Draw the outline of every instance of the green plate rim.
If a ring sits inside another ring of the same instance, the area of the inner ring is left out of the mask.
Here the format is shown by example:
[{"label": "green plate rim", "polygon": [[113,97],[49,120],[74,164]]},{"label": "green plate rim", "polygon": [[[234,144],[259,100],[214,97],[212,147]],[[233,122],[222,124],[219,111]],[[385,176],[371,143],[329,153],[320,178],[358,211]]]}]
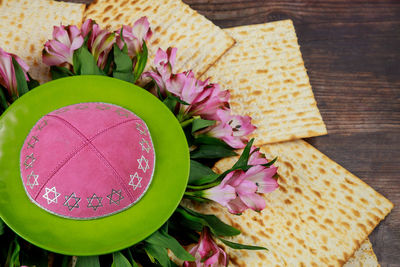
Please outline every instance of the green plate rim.
[{"label": "green plate rim", "polygon": [[[157,98],[142,88],[127,82],[110,77],[89,75],[91,76],[76,76],[55,80],[44,84],[27,93],[11,105],[0,117],[0,217],[12,230],[25,239],[42,248],[62,254],[84,256],[106,254],[126,248],[144,239],[165,223],[179,204],[183,196],[188,181],[190,161],[189,151],[185,136],[179,123],[170,110]],[[84,102],[102,102],[118,105],[132,111],[145,121],[151,133],[156,154],[156,164],[152,183],[141,200],[129,208],[113,215],[92,220],[75,220],[61,217],[50,213],[36,206],[27,196],[20,177],[19,160],[20,148],[29,132],[36,122],[44,115],[60,107]],[[132,231],[128,230],[139,226],[140,230]],[[24,123],[19,123],[20,119],[24,119]],[[9,158],[16,158],[10,162]]]}]

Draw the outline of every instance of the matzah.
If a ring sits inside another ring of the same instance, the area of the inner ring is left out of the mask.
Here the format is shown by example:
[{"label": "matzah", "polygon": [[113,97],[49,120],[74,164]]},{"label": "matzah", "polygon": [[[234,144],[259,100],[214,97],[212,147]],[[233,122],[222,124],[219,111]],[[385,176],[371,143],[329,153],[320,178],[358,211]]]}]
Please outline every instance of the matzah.
[{"label": "matzah", "polygon": [[354,254],[343,266],[344,267],[378,267],[380,266],[377,259],[372,247],[372,245],[369,240],[370,239],[365,240],[360,247]]},{"label": "matzah", "polygon": [[[269,194],[264,195],[267,206],[260,214],[249,209],[240,216],[232,215],[223,207],[215,203],[195,205],[196,210],[201,212],[214,214],[227,223],[242,230],[242,234],[229,240],[246,244],[255,244],[267,247],[269,251],[257,251],[235,250],[225,247],[230,257],[232,265],[243,266],[343,266],[360,246],[376,226],[392,210],[393,204],[366,184],[307,143],[301,140],[263,146],[261,150],[270,158],[278,157],[279,189]],[[216,170],[220,172],[232,166],[234,159],[226,159],[216,163]]]},{"label": "matzah", "polygon": [[202,77],[211,77],[211,82],[217,82],[230,91],[231,95],[230,103],[233,113],[252,116],[252,123],[258,127],[253,135],[256,139],[255,144],[259,145],[327,134],[325,125],[318,110],[303,61],[293,24],[291,20],[272,22],[263,24],[237,27],[223,30],[236,40],[236,44],[214,65]]},{"label": "matzah", "polygon": [[50,80],[49,67],[42,63],[42,52],[45,43],[48,39],[52,39],[53,26],[63,24],[63,25],[74,24],[80,26],[83,16],[85,5],[82,4],[59,2],[48,0],[36,0],[32,1],[14,0],[4,0],[0,2],[0,46],[7,52],[19,55],[30,67],[29,72],[33,78],[37,79],[42,83]]},{"label": "matzah", "polygon": [[100,25],[104,27],[108,27],[114,30],[118,29],[122,24],[131,25],[138,19],[143,16],[147,16],[154,34],[148,44],[150,57],[148,62],[152,63],[156,51],[160,47],[164,50],[171,46],[178,48],[177,58],[174,71],[179,72],[191,69],[198,75],[203,73],[222,55],[234,44],[234,40],[230,36],[204,17],[179,0],[117,0],[113,1],[109,0],[98,0],[89,5],[85,13],[85,19],[92,18]]}]

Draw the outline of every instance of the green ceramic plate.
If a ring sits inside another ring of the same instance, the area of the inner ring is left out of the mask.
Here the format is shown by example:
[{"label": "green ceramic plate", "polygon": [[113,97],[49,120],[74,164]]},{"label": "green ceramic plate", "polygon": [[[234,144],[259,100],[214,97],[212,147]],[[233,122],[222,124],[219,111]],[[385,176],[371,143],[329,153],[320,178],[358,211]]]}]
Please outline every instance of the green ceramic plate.
[{"label": "green ceramic plate", "polygon": [[[47,83],[31,91],[16,101],[0,118],[0,216],[7,225],[23,238],[42,248],[59,253],[73,255],[94,255],[108,253],[128,247],[142,240],[158,229],[172,214],[178,205],[183,195],[187,183],[189,171],[189,151],[183,131],[172,113],[155,97],[143,89],[126,82],[117,79],[100,76],[77,76],[69,78],[64,78]],[[118,105],[130,110],[139,116],[146,122],[151,133],[156,153],[156,164],[153,180],[147,192],[141,200],[133,206],[122,212],[103,218],[83,221],[63,218],[49,213],[32,203],[26,194],[20,177],[19,162],[20,149],[30,130],[39,119],[46,114],[61,107],[82,102],[104,102]]]}]

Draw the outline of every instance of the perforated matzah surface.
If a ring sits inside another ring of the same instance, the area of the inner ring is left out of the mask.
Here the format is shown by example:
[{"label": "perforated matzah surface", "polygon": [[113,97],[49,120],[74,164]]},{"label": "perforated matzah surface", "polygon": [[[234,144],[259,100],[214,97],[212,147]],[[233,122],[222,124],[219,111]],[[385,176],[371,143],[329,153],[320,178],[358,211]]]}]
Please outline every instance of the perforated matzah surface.
[{"label": "perforated matzah surface", "polygon": [[198,75],[204,72],[222,55],[234,44],[234,40],[230,36],[204,17],[179,0],[140,0],[136,1],[120,0],[113,1],[109,0],[99,0],[89,5],[84,17],[93,19],[102,26],[107,26],[113,29],[119,28],[122,24],[131,25],[138,19],[143,16],[147,16],[153,31],[153,35],[148,45],[150,57],[149,62],[151,64],[156,51],[160,47],[165,49],[171,46],[178,48],[177,58],[174,71],[179,72],[191,69]]},{"label": "perforated matzah surface", "polygon": [[80,26],[83,16],[85,5],[82,4],[59,2],[48,0],[4,0],[0,2],[0,46],[7,52],[19,55],[30,67],[29,72],[33,78],[37,79],[42,83],[50,80],[49,67],[42,63],[41,55],[45,43],[48,39],[52,39],[53,26],[61,23],[65,25],[72,24]]},{"label": "perforated matzah surface", "polygon": [[[377,225],[392,209],[393,204],[366,184],[304,141],[298,140],[289,142],[263,146],[261,150],[265,152],[268,158],[279,157],[277,162],[280,188],[272,193],[264,195],[267,206],[260,214],[248,209],[242,216],[230,215],[225,208],[217,204],[201,205],[195,206],[198,211],[215,214],[226,222],[240,229],[243,234],[230,240],[246,244],[255,244],[267,247],[269,251],[253,251],[225,249],[230,256],[232,265],[243,266],[341,266],[345,264]],[[221,171],[228,169],[234,162],[233,158],[218,162],[215,169]]]},{"label": "perforated matzah surface", "polygon": [[214,65],[202,77],[211,77],[213,82],[217,82],[231,91],[231,107],[233,112],[243,115],[249,115],[253,118],[253,122],[258,128],[253,135],[256,139],[257,145],[284,141],[327,134],[326,128],[318,109],[302,58],[292,21],[286,20],[269,23],[231,28],[223,30],[236,40],[236,44]]}]

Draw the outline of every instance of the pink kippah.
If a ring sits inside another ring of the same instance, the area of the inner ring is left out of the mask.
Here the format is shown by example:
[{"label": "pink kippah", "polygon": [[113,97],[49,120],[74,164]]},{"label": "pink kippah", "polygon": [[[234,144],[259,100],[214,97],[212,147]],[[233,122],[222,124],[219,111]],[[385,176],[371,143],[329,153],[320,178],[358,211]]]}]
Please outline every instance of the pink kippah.
[{"label": "pink kippah", "polygon": [[82,103],[65,107],[54,111],[41,118],[32,129],[27,137],[21,150],[20,161],[21,175],[26,192],[30,199],[37,205],[51,213],[64,217],[80,219],[91,219],[110,215],[123,210],[133,205],[144,195],[152,180],[155,163],[155,153],[150,133],[144,121],[130,111],[119,106],[103,103]]}]

